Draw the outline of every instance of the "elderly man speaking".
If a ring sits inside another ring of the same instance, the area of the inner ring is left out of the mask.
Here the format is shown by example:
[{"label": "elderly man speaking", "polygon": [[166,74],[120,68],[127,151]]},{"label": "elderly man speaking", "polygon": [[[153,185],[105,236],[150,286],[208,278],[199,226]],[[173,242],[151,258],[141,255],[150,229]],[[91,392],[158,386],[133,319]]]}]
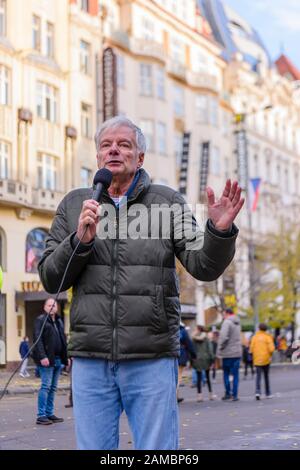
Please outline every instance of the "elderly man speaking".
[{"label": "elderly man speaking", "polygon": [[[170,207],[176,205],[183,208],[186,203],[179,193],[165,186],[152,184],[149,175],[142,169],[146,148],[144,135],[136,125],[125,117],[115,117],[103,123],[95,136],[98,169],[105,168],[111,171],[113,178],[110,187],[104,191],[100,205],[92,197],[92,189],[76,189],[67,194],[58,207],[46,244],[46,249],[39,265],[39,273],[45,289],[52,294],[56,292],[73,249],[82,240],[65,279],[63,289],[73,288],[73,299],[71,307],[69,353],[73,358],[72,380],[76,436],[78,449],[110,450],[119,448],[119,417],[125,409],[133,437],[135,449],[174,450],[178,449],[178,422],[176,393],[178,358],[180,349],[179,338],[180,310],[178,284],[175,266],[176,257],[194,278],[204,281],[212,281],[220,276],[233,258],[238,230],[233,222],[242,207],[241,189],[236,182],[227,181],[221,198],[216,200],[212,189],[207,187],[208,205],[208,219],[204,233],[200,230],[194,218],[183,209],[183,217],[172,214],[169,231],[161,236],[151,236],[149,223],[149,236],[132,236],[127,230],[127,236],[119,236],[126,215],[129,221],[134,221],[132,206],[144,207],[150,218],[152,206]],[[112,218],[115,232],[108,236],[100,236],[98,228]],[[182,218],[190,216],[193,231],[186,231],[179,237]]]}]

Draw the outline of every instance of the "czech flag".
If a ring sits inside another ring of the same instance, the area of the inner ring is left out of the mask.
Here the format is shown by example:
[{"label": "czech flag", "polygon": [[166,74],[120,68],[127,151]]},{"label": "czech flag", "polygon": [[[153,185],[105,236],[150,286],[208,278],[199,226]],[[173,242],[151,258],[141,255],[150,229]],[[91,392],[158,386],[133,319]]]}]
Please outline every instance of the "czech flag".
[{"label": "czech flag", "polygon": [[259,195],[260,188],[261,182],[261,178],[251,178],[249,182],[249,207],[251,211],[255,211],[257,207]]}]

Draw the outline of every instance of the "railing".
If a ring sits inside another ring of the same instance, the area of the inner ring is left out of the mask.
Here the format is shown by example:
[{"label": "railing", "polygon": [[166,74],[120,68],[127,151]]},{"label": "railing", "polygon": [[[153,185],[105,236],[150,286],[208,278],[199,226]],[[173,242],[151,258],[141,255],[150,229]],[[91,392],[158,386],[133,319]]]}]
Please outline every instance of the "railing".
[{"label": "railing", "polygon": [[26,204],[30,203],[30,193],[28,190],[28,186],[24,183],[15,180],[5,179],[0,179],[0,199],[10,203],[21,204]]},{"label": "railing", "polygon": [[218,87],[217,82],[217,78],[213,75],[203,72],[196,73],[194,72],[188,72],[187,78],[190,85],[197,87],[204,88],[214,91],[217,91]]},{"label": "railing", "polygon": [[170,59],[167,69],[169,73],[183,80],[186,80],[187,76],[187,70],[184,64],[178,63],[180,62],[175,62]]},{"label": "railing", "polygon": [[32,190],[32,204],[35,208],[42,209],[52,212],[56,211],[58,205],[62,199],[64,195],[63,193],[58,191],[47,189],[37,188]]},{"label": "railing", "polygon": [[151,40],[142,39],[136,38],[131,38],[130,43],[130,49],[134,54],[147,56],[159,59],[159,60],[164,61],[166,60],[166,56],[163,45],[155,41]]}]

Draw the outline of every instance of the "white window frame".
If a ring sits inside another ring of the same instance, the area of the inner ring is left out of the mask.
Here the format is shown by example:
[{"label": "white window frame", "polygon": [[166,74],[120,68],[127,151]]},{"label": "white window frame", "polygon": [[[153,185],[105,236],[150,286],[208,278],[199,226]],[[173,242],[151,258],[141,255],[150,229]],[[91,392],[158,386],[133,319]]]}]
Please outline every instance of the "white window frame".
[{"label": "white window frame", "polygon": [[166,99],[165,98],[165,71],[163,67],[159,67],[158,65],[156,73],[156,80],[157,97],[162,100]]},{"label": "white window frame", "polygon": [[91,185],[92,174],[92,170],[88,168],[84,167],[81,167],[80,172],[80,183],[81,187],[90,187]]},{"label": "white window frame", "polygon": [[211,97],[210,100],[210,107],[209,105],[210,111],[210,122],[212,126],[217,127],[219,122],[219,106],[218,99],[214,97]]},{"label": "white window frame", "polygon": [[10,103],[10,70],[5,66],[1,64],[0,67],[0,104],[3,105],[8,106]]},{"label": "white window frame", "polygon": [[121,88],[125,88],[125,57],[122,55],[117,54],[117,86]]},{"label": "white window frame", "polygon": [[203,94],[197,94],[196,97],[196,122],[202,124],[208,124],[209,116],[209,103],[208,96]]},{"label": "white window frame", "polygon": [[10,144],[2,140],[0,140],[0,178],[3,179],[8,179],[9,173],[10,150]]},{"label": "white window frame", "polygon": [[81,10],[82,10],[88,13],[89,11],[89,0],[81,0],[80,6]]},{"label": "white window frame", "polygon": [[153,41],[153,39],[155,36],[155,22],[147,17],[143,15],[141,19],[141,35],[142,39],[149,41]]},{"label": "white window frame", "polygon": [[140,95],[145,96],[152,96],[153,94],[153,79],[152,70],[153,68],[151,64],[141,63],[139,64],[140,68]]},{"label": "white window frame", "polygon": [[157,150],[159,154],[164,156],[167,155],[167,128],[166,124],[160,121],[158,122],[157,123]]},{"label": "white window frame", "polygon": [[174,114],[178,117],[183,117],[185,112],[184,105],[184,90],[181,86],[174,85],[173,90],[173,97],[174,95],[173,106]]},{"label": "white window frame", "polygon": [[80,72],[86,75],[90,75],[91,73],[91,44],[86,41],[82,39],[80,41]]},{"label": "white window frame", "polygon": [[40,52],[41,52],[41,18],[38,16],[34,14],[33,13],[32,20],[32,48],[37,51]]},{"label": "white window frame", "polygon": [[170,47],[170,55],[173,61],[181,65],[185,65],[185,44],[182,42],[176,37],[172,36],[171,38]]},{"label": "white window frame", "polygon": [[221,157],[220,148],[216,146],[212,146],[211,156],[210,163],[210,173],[216,176],[219,176],[221,173]]},{"label": "white window frame", "polygon": [[7,0],[0,0],[0,36],[5,37],[7,33]]},{"label": "white window frame", "polygon": [[178,132],[174,134],[174,153],[176,165],[179,169],[180,168],[182,156],[183,142],[183,134]]},{"label": "white window frame", "polygon": [[53,23],[47,21],[46,26],[46,46],[45,51],[46,49],[46,56],[52,58],[54,57],[55,35],[55,27]]},{"label": "white window frame", "polygon": [[58,123],[58,91],[55,87],[44,82],[39,81],[37,84],[37,115],[41,118],[49,121],[54,123]]},{"label": "white window frame", "polygon": [[146,141],[146,146],[147,152],[149,152],[154,153],[155,149],[155,147],[154,142],[155,144],[154,135],[154,124],[153,120],[149,119],[141,119],[140,122],[140,127],[145,137]]},{"label": "white window frame", "polygon": [[90,139],[92,138],[92,106],[84,102],[81,102],[81,133],[82,137]]},{"label": "white window frame", "polygon": [[58,162],[59,162],[58,158],[48,154],[42,153],[38,153],[37,158],[37,188],[53,191],[58,191],[58,173],[59,175],[58,166]]}]

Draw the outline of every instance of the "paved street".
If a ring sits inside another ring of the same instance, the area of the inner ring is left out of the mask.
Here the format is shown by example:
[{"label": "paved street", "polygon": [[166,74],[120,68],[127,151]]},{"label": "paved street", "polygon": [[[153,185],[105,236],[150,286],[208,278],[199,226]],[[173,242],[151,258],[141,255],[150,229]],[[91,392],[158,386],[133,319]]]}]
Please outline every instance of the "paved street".
[{"label": "paved street", "polygon": [[[254,380],[241,380],[239,403],[223,402],[219,399],[223,395],[222,376],[218,375],[214,390],[218,398],[212,402],[196,403],[196,390],[191,388],[189,383],[179,389],[185,400],[180,405],[180,418],[181,424],[180,447],[184,449],[289,449],[300,450],[300,366],[287,366],[285,367],[274,367],[271,371],[271,384],[274,398],[270,400],[263,399],[259,402],[254,400]],[[7,395],[0,403],[0,449],[75,449],[74,428],[72,410],[64,407],[67,402],[67,392],[60,392],[57,398],[57,415],[64,417],[66,422],[44,427],[35,425],[36,400],[37,394]],[[120,449],[132,449],[132,443],[125,416],[122,415],[120,433]],[[207,398],[207,391],[205,387],[203,396]]]}]

